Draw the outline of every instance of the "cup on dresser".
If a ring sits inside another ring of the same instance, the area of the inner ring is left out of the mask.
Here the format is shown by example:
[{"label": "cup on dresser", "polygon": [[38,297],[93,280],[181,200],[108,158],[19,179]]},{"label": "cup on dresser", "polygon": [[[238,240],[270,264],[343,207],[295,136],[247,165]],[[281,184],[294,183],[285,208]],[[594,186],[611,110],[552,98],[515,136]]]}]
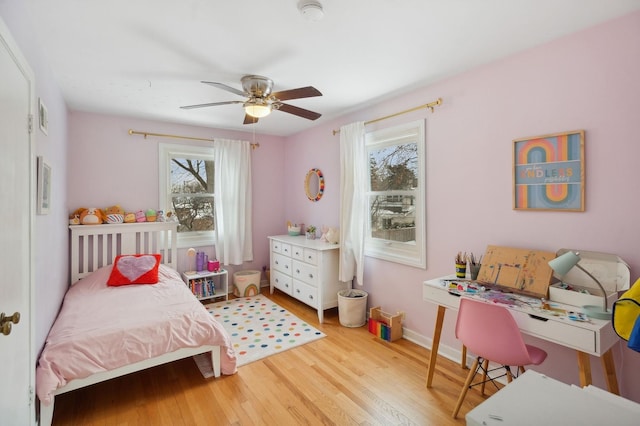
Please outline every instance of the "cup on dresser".
[{"label": "cup on dresser", "polygon": [[456,278],[464,279],[466,276],[466,263],[458,263],[456,262],[455,266],[456,274]]}]

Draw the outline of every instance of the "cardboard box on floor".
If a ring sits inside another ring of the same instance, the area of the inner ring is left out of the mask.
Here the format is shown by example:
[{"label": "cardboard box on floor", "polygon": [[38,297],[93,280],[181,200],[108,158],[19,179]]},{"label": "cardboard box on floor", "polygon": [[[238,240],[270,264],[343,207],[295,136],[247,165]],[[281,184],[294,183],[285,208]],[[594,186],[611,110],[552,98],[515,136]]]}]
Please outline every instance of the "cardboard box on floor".
[{"label": "cardboard box on floor", "polygon": [[489,245],[483,257],[480,271],[477,278],[478,282],[501,286],[519,293],[535,297],[547,297],[549,285],[552,277],[552,270],[547,263],[556,257],[556,253],[538,250],[513,248]]}]

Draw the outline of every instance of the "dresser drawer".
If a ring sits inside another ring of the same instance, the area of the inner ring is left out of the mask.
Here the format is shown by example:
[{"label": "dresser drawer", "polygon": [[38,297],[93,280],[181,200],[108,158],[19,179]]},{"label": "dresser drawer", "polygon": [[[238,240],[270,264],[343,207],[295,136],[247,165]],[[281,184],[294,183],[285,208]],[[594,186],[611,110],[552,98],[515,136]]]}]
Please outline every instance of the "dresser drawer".
[{"label": "dresser drawer", "polygon": [[308,285],[297,280],[294,280],[293,283],[294,288],[293,291],[293,296],[304,303],[314,308],[318,308],[318,303],[317,288]]},{"label": "dresser drawer", "polygon": [[282,254],[287,256],[291,256],[291,251],[292,253],[291,247],[292,247],[291,245],[286,243],[282,243],[281,246],[281,252]]},{"label": "dresser drawer", "polygon": [[282,253],[282,242],[275,240],[271,240],[271,251],[274,253]]},{"label": "dresser drawer", "polygon": [[314,287],[318,287],[318,267],[302,262],[293,259],[292,270],[292,274],[293,278],[304,282]]},{"label": "dresser drawer", "polygon": [[305,248],[304,251],[304,259],[301,259],[305,262],[313,265],[317,265],[318,263],[318,252],[317,250]]},{"label": "dresser drawer", "polygon": [[292,262],[291,258],[282,254],[273,253],[273,264],[272,268],[278,271],[282,272],[291,276]]},{"label": "dresser drawer", "polygon": [[274,287],[289,295],[292,295],[292,280],[291,276],[282,273],[278,271],[273,271],[271,279],[272,279]]},{"label": "dresser drawer", "polygon": [[300,246],[292,245],[291,248],[291,258],[299,260],[304,261],[304,248]]}]

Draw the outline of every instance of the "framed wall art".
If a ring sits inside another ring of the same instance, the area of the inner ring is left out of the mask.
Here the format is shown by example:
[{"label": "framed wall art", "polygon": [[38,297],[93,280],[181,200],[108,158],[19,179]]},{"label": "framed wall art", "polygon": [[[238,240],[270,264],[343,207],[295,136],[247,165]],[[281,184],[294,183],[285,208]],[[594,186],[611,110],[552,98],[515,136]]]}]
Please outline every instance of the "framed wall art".
[{"label": "framed wall art", "polygon": [[585,207],[584,194],[585,171],[584,166],[584,130],[573,131],[513,140],[513,210],[539,210],[583,212]]},{"label": "framed wall art", "polygon": [[44,160],[43,156],[37,156],[37,214],[41,215],[45,215],[49,213],[51,201],[51,168]]},{"label": "framed wall art", "polygon": [[40,129],[44,134],[48,135],[48,112],[47,108],[43,102],[41,98],[39,98],[38,107],[39,125]]}]

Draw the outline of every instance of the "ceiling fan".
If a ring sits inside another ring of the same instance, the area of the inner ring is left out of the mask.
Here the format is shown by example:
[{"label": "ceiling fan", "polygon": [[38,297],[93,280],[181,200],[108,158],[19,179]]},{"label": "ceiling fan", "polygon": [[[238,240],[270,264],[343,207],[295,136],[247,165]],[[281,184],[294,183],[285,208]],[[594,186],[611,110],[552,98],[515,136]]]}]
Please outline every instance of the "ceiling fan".
[{"label": "ceiling fan", "polygon": [[246,75],[241,78],[241,81],[243,90],[239,90],[222,83],[205,81],[201,82],[247,98],[244,102],[240,100],[209,103],[185,106],[181,106],[182,109],[191,109],[231,104],[243,104],[245,111],[245,115],[244,124],[249,124],[256,123],[260,117],[264,117],[270,114],[272,110],[278,110],[304,118],[311,120],[315,120],[321,116],[321,114],[284,103],[281,101],[319,96],[323,96],[321,92],[311,86],[276,92],[272,92],[273,82],[271,79],[261,76],[255,75]]}]

